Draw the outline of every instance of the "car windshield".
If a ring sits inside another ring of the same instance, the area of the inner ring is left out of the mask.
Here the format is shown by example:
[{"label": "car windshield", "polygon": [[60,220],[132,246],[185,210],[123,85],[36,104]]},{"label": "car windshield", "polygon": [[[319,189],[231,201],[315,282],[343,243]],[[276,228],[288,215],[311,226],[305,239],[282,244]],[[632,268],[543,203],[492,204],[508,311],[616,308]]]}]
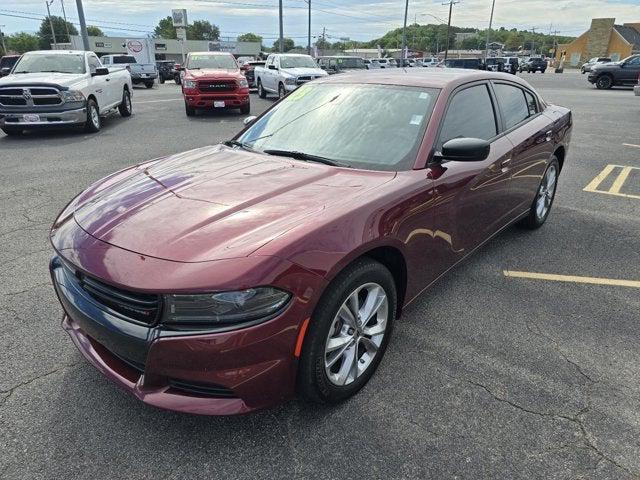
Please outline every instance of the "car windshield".
[{"label": "car windshield", "polygon": [[85,73],[85,68],[84,55],[80,54],[24,54],[15,66],[14,73],[27,73],[50,72],[77,74]]},{"label": "car windshield", "polygon": [[230,55],[215,55],[203,54],[201,55],[192,55],[188,57],[186,68],[189,69],[238,69],[235,59]]},{"label": "car windshield", "polygon": [[280,58],[280,64],[281,68],[296,68],[300,67],[313,68],[318,68],[316,64],[312,58],[308,56],[294,56],[288,57],[284,56]]},{"label": "car windshield", "polygon": [[132,64],[137,63],[135,57],[131,56],[115,56],[117,57],[113,57],[113,63],[116,64]]},{"label": "car windshield", "polygon": [[348,57],[336,58],[336,60],[338,65],[342,68],[352,68],[356,69],[360,68],[362,69],[366,68],[363,58]]},{"label": "car windshield", "polygon": [[393,171],[413,168],[415,157],[431,114],[439,89],[396,86],[352,84],[312,84],[303,86],[288,96],[247,129],[237,140],[248,148],[258,151],[278,150],[302,153],[331,160],[336,163],[364,169]]}]

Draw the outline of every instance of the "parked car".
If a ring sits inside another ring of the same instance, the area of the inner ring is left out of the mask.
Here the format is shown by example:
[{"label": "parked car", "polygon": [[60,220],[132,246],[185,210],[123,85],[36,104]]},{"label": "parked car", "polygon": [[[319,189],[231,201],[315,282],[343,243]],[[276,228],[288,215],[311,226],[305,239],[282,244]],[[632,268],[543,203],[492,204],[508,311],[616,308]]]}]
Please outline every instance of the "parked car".
[{"label": "parked car", "polygon": [[317,59],[319,67],[331,74],[340,73],[357,70],[363,70],[367,69],[364,59],[360,57],[346,56],[324,56]]},{"label": "parked car", "polygon": [[613,60],[612,59],[608,57],[593,57],[593,58],[583,64],[581,68],[581,73],[584,74],[591,71],[591,69],[595,64],[609,63]]},{"label": "parked car", "polygon": [[640,96],[640,74],[638,77],[637,83],[634,87],[634,92],[635,96]]},{"label": "parked car", "polygon": [[538,57],[531,57],[523,62],[523,63],[519,65],[519,71],[522,72],[535,73],[538,71],[545,73],[547,66],[547,62],[544,58]]},{"label": "parked car", "polygon": [[178,63],[175,63],[173,68],[174,72],[174,82],[179,85],[181,84],[181,80],[184,73],[183,71],[182,64]]},{"label": "parked car", "polygon": [[243,73],[247,79],[250,88],[256,88],[257,86],[255,79],[255,67],[264,67],[266,62],[264,61],[249,60],[244,63],[240,68]]},{"label": "parked car", "polygon": [[0,58],[0,78],[8,75],[13,67],[20,57],[20,55],[6,55]]},{"label": "parked car", "polygon": [[65,313],[62,325],[85,358],[112,381],[149,405],[198,414],[238,414],[272,406],[296,394],[317,402],[336,403],[352,396],[367,383],[384,357],[396,321],[405,307],[441,276],[515,221],[533,230],[543,225],[551,209],[570,139],[573,118],[569,109],[548,104],[521,78],[487,72],[450,70],[399,72],[346,73],[312,81],[274,105],[225,144],[201,148],[132,166],[95,183],[68,204],[53,225],[49,236],[55,252],[50,265],[53,283]]},{"label": "parked car", "polygon": [[497,72],[501,72],[505,71],[506,59],[501,57],[490,57],[485,59],[485,65],[487,70]]},{"label": "parked car", "polygon": [[477,58],[455,59],[449,59],[443,60],[442,65],[446,68],[454,68],[469,69],[486,70],[486,66],[482,59]]},{"label": "parked car", "polygon": [[440,62],[440,60],[434,57],[430,58],[426,57],[421,59],[422,66],[425,67],[433,67],[437,66]]},{"label": "parked car", "polygon": [[518,57],[506,57],[505,60],[505,71],[514,75],[518,72],[519,68],[519,61]]},{"label": "parked car", "polygon": [[232,54],[227,52],[190,52],[187,56],[183,69],[182,86],[186,116],[194,116],[197,109],[223,109],[238,108],[242,114],[248,114],[250,110],[249,84]]},{"label": "parked car", "polygon": [[311,56],[300,54],[270,54],[267,59],[264,67],[256,67],[255,73],[258,90],[258,94],[260,98],[266,98],[269,93],[277,93],[279,98],[282,98],[288,93],[293,91],[302,85],[312,80],[323,77],[329,74],[321,69],[315,62]]},{"label": "parked car", "polygon": [[164,60],[162,61],[156,61],[156,68],[158,72],[158,79],[159,83],[164,84],[166,80],[174,80],[175,74],[174,65],[174,61],[168,61]]},{"label": "parked car", "polygon": [[46,50],[29,52],[22,55],[14,67],[11,74],[0,79],[0,128],[8,135],[20,135],[27,129],[42,129],[66,126],[82,126],[88,132],[98,132],[101,127],[101,117],[116,109],[124,117],[130,116],[132,111],[131,99],[132,85],[129,73],[123,69],[111,72],[103,66],[94,52]]},{"label": "parked car", "polygon": [[369,69],[380,69],[381,67],[379,62],[378,59],[365,59],[365,64],[368,70]]},{"label": "parked car", "polygon": [[378,58],[376,59],[375,59],[379,66],[379,68],[385,69],[388,68],[398,68],[398,62],[393,58]]},{"label": "parked car", "polygon": [[152,88],[154,84],[154,81],[158,76],[156,65],[151,63],[147,64],[138,63],[134,56],[123,54],[118,55],[103,55],[100,59],[104,66],[108,68],[117,67],[125,68],[129,71],[133,85],[143,84],[148,88]]},{"label": "parked car", "polygon": [[588,76],[588,81],[593,84],[599,89],[608,89],[614,86],[631,86],[635,84],[637,78],[640,73],[640,54],[636,54],[628,57],[621,61],[602,64],[597,64],[592,66]]}]

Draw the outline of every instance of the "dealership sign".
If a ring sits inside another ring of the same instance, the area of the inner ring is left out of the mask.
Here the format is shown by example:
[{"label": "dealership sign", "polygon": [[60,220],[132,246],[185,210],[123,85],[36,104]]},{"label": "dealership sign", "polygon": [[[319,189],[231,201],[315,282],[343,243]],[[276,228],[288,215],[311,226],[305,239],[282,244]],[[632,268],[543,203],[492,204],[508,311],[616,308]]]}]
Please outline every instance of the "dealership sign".
[{"label": "dealership sign", "polygon": [[187,25],[187,9],[173,9],[172,14],[173,26],[178,27],[185,28]]},{"label": "dealership sign", "polygon": [[154,61],[155,55],[150,51],[149,40],[147,39],[127,39],[125,43],[126,53],[134,57],[138,63],[150,63]]}]

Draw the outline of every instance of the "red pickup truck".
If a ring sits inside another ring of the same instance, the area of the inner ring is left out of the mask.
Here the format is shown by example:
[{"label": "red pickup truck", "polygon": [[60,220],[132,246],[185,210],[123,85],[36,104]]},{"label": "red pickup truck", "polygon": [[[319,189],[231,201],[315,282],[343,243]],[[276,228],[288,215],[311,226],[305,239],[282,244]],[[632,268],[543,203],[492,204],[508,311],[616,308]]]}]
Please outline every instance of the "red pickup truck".
[{"label": "red pickup truck", "polygon": [[220,52],[192,52],[188,54],[183,68],[184,72],[182,79],[182,90],[184,98],[186,115],[191,116],[195,115],[197,109],[218,109],[239,108],[242,114],[248,114],[250,110],[249,87],[247,80],[241,71],[235,59],[230,53]]}]

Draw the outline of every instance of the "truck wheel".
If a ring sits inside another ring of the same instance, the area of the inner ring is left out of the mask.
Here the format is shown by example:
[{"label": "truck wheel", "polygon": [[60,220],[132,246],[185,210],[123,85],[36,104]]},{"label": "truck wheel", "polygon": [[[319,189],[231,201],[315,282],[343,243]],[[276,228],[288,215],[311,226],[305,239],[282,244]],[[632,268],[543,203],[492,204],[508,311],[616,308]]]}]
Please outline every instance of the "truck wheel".
[{"label": "truck wheel", "polygon": [[10,136],[19,136],[23,134],[23,129],[19,128],[11,127],[2,127],[3,132],[7,135]]},{"label": "truck wheel", "polygon": [[266,99],[267,95],[267,94],[262,85],[262,83],[260,79],[258,79],[258,92],[259,98]]},{"label": "truck wheel", "polygon": [[165,83],[165,79],[162,75],[159,79],[159,83],[162,84],[164,84]]},{"label": "truck wheel", "polygon": [[178,74],[177,74],[174,76],[174,80],[175,84],[180,85],[181,83],[180,75]]},{"label": "truck wheel", "polygon": [[84,130],[89,133],[94,133],[99,131],[101,127],[101,121],[98,106],[94,99],[89,99],[87,103],[87,119],[84,126]]},{"label": "truck wheel", "polygon": [[149,89],[153,88],[154,82],[152,81],[150,82],[145,82],[145,85],[147,89]]},{"label": "truck wheel", "polygon": [[613,84],[613,80],[611,76],[606,74],[599,76],[596,81],[596,88],[599,89],[608,89],[612,88]]},{"label": "truck wheel", "polygon": [[186,101],[185,102],[185,112],[187,116],[194,116],[196,112],[195,113],[195,108],[188,105]]},{"label": "truck wheel", "polygon": [[250,112],[250,103],[247,103],[247,104],[240,107],[240,113],[243,114],[249,114]]},{"label": "truck wheel", "polygon": [[122,117],[127,117],[131,116],[132,112],[132,108],[131,99],[130,93],[126,87],[123,91],[123,97],[121,102],[118,107],[119,112]]},{"label": "truck wheel", "polygon": [[284,85],[285,84],[280,83],[278,87],[278,96],[280,100],[286,96],[286,91]]}]

